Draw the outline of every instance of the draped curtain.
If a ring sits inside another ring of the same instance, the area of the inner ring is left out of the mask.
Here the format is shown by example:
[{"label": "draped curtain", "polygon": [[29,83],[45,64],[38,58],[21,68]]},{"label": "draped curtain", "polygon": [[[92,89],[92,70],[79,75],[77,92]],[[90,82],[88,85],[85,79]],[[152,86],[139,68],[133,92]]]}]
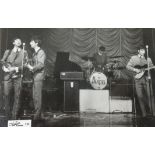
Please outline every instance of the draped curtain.
[{"label": "draped curtain", "polygon": [[[120,65],[125,66],[131,56],[137,53],[137,48],[141,45],[143,44],[143,34],[142,29],[134,28],[71,28],[65,29],[46,29],[45,36],[44,35],[45,42],[45,46],[47,53],[47,72],[52,75],[53,71],[56,57],[56,53],[60,51],[66,52],[70,52],[70,60],[78,64],[82,67],[83,63],[82,57],[89,56],[91,56],[98,51],[99,46],[103,45],[106,49],[107,55],[110,61],[111,56],[112,57],[119,56],[123,56],[121,57],[116,59]],[[125,69],[123,70],[115,70],[115,73],[114,73],[117,78],[126,78],[130,77],[130,73]]]}]

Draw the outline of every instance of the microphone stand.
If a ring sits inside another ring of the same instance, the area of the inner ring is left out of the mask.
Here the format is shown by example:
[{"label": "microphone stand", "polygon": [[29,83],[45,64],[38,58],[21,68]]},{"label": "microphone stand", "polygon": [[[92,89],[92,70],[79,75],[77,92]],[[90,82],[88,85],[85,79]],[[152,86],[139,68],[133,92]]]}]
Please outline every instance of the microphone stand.
[{"label": "microphone stand", "polygon": [[148,74],[148,79],[151,80],[150,70],[149,67],[150,69],[149,64],[148,57],[149,59],[148,50],[148,45],[146,45],[146,50],[147,54],[146,52],[147,56],[147,66],[148,70],[147,68]]},{"label": "microphone stand", "polygon": [[[23,68],[24,63],[24,59],[25,55],[24,56],[25,51],[24,53],[25,49],[25,43],[23,43],[22,54],[22,59],[21,72],[21,84],[23,88],[23,69],[24,67]],[[26,114],[26,110],[24,108],[24,115],[23,113],[24,117]]]},{"label": "microphone stand", "polygon": [[23,78],[23,69],[24,57],[25,45],[25,43],[23,43],[23,47],[22,52],[23,50],[22,56],[22,60],[21,73],[21,78]]},{"label": "microphone stand", "polygon": [[148,51],[148,45],[146,45],[146,50],[147,54],[146,52],[147,56],[146,54],[147,58],[147,70],[148,74],[147,75],[148,79],[148,83],[147,88],[148,93],[149,105],[151,109],[150,108],[150,112],[153,114],[153,110],[152,107],[153,109],[152,103],[153,105],[152,100],[152,96],[153,98],[152,92],[152,88],[151,90],[152,86],[152,81],[151,76],[149,63],[148,58],[149,58]]}]

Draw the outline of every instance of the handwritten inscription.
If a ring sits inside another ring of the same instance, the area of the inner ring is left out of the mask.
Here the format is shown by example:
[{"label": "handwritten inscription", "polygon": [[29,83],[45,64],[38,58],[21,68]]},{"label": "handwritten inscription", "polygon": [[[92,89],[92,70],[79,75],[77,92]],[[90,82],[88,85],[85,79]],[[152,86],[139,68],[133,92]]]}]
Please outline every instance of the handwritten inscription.
[{"label": "handwritten inscription", "polygon": [[8,127],[31,127],[31,120],[9,120],[8,123]]}]

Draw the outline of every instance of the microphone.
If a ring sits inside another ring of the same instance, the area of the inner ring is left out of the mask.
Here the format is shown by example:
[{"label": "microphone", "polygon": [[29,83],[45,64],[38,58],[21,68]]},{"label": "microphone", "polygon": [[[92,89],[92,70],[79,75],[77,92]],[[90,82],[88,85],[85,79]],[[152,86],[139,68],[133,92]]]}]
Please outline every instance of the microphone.
[{"label": "microphone", "polygon": [[146,45],[146,49],[148,49],[148,47],[150,46]]},{"label": "microphone", "polygon": [[25,45],[27,44],[23,43],[23,52],[25,52]]}]

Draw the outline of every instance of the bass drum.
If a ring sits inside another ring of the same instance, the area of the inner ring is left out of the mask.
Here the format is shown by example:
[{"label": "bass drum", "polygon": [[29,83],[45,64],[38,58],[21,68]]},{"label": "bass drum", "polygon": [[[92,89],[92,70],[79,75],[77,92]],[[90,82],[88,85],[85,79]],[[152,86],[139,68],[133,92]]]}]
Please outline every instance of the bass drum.
[{"label": "bass drum", "polygon": [[101,72],[93,72],[91,75],[89,81],[90,79],[90,83],[93,88],[97,90],[101,90],[105,88],[107,84],[107,79],[106,75]]}]

